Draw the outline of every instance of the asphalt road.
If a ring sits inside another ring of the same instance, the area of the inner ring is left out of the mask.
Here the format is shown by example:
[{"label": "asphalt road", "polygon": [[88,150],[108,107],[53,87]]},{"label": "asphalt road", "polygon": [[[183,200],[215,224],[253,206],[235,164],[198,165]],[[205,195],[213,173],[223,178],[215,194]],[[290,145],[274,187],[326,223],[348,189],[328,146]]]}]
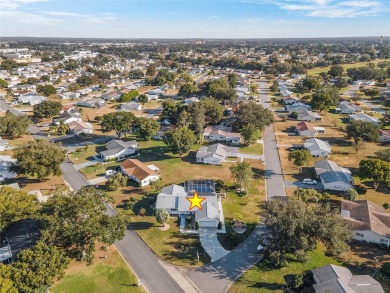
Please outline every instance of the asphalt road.
[{"label": "asphalt road", "polygon": [[[274,129],[272,124],[264,129],[263,139],[264,149],[265,171],[266,182],[267,196],[267,200],[268,200],[275,196],[286,196],[286,192],[284,182],[281,165],[279,154],[277,147],[276,139]],[[269,99],[266,87],[266,81],[260,81],[259,84],[260,94],[260,98],[261,102],[264,107],[269,109]]]},{"label": "asphalt road", "polygon": [[160,107],[159,107],[156,109],[151,110],[147,116],[145,117],[148,118],[152,118],[157,115],[161,112],[162,112],[163,108],[161,105]]},{"label": "asphalt road", "polygon": [[[138,278],[143,284],[147,291],[153,293],[165,292],[176,293],[182,293],[184,292],[178,284],[173,279],[161,265],[158,261],[158,259],[151,250],[129,226],[125,233],[125,237],[121,240],[115,242],[115,245],[123,257],[130,266]],[[73,189],[73,190],[77,191],[84,186],[88,186],[90,184],[87,180],[73,165],[70,160],[66,158],[64,162],[61,164],[61,168],[64,178]],[[106,205],[108,215],[116,215],[117,212],[111,206]]]}]

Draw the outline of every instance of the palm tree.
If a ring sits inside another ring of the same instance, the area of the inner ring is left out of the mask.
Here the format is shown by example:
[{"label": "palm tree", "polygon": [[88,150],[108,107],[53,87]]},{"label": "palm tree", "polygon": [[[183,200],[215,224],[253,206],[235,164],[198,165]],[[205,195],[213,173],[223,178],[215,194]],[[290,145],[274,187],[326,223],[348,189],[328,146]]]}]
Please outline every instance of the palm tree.
[{"label": "palm tree", "polygon": [[59,125],[56,126],[55,131],[59,134],[63,135],[68,133],[70,130],[69,126],[66,124],[61,120],[59,124]]}]

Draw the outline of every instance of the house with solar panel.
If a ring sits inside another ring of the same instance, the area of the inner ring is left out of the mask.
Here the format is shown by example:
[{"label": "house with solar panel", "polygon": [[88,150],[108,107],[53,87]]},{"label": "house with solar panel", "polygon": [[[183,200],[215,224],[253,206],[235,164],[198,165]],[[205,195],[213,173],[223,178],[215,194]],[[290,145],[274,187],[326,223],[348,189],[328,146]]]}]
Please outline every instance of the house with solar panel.
[{"label": "house with solar panel", "polygon": [[[215,190],[215,184],[213,180],[192,180],[184,183],[184,186],[177,185],[175,184],[164,187],[158,195],[156,202],[156,209],[166,209],[171,216],[177,216],[180,218],[190,216],[192,216],[192,223],[198,222],[200,228],[217,228],[220,221],[222,224],[224,221],[221,200]],[[203,197],[206,199],[201,203],[202,209],[196,207],[190,210],[190,203],[187,199],[187,197],[192,197],[195,191],[197,192],[199,197]]]}]

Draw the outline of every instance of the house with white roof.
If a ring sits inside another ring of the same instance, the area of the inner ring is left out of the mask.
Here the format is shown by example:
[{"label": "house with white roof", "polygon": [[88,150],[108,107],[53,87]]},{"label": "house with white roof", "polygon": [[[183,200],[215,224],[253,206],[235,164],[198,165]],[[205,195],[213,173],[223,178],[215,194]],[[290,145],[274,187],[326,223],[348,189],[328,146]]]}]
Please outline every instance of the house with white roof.
[{"label": "house with white roof", "polygon": [[315,166],[314,170],[317,177],[321,182],[325,190],[340,191],[347,191],[352,188],[353,180],[351,173],[349,169],[338,166],[335,162],[326,159],[315,162]]},{"label": "house with white roof", "polygon": [[139,103],[132,101],[125,104],[120,105],[119,110],[120,111],[127,111],[125,112],[132,111],[138,111],[142,110],[142,105]]},{"label": "house with white roof", "polygon": [[222,144],[217,143],[217,144],[210,145],[208,146],[204,146],[199,149],[196,154],[196,159],[198,163],[201,163],[215,165],[222,165],[222,161],[223,163],[228,157],[232,157],[237,158],[239,153],[239,148],[237,147],[229,147]]},{"label": "house with white roof", "polygon": [[91,134],[93,130],[93,126],[89,123],[87,122],[77,121],[73,121],[68,124],[70,131],[71,132],[77,135],[84,134]]},{"label": "house with white roof", "polygon": [[[203,181],[209,181],[207,180],[195,180],[186,182],[184,187],[177,185],[172,185],[164,187],[158,195],[156,202],[156,209],[166,209],[170,215],[175,216],[188,215],[192,216],[194,222],[198,222],[200,228],[217,228],[220,221],[222,224],[224,221],[223,217],[222,206],[214,188],[202,188]],[[195,190],[200,197],[204,197],[206,199],[201,203],[202,209],[196,207],[190,211],[190,202],[185,198],[193,196]],[[213,182],[209,183],[214,186]]]},{"label": "house with white roof", "polygon": [[310,151],[311,155],[315,157],[328,157],[331,152],[331,148],[328,142],[315,138],[311,138],[306,140],[304,144],[304,148]]},{"label": "house with white roof", "polygon": [[337,108],[335,108],[335,112],[338,114],[353,114],[356,112],[360,112],[361,110],[359,106],[353,104],[348,101],[343,101],[338,104]]},{"label": "house with white roof", "polygon": [[46,100],[46,97],[41,96],[37,95],[23,95],[18,97],[19,102],[23,104],[36,105],[41,103]]},{"label": "house with white roof", "polygon": [[291,105],[286,105],[286,111],[290,112],[288,113],[290,114],[294,112],[298,113],[306,110],[310,110],[311,108],[310,106],[300,102],[296,102],[298,103],[289,104]]},{"label": "house with white roof", "polygon": [[237,145],[240,143],[241,137],[240,133],[237,133],[231,132],[231,127],[226,127],[218,125],[219,126],[208,126],[204,129],[203,136],[204,140],[207,141],[223,142]]}]

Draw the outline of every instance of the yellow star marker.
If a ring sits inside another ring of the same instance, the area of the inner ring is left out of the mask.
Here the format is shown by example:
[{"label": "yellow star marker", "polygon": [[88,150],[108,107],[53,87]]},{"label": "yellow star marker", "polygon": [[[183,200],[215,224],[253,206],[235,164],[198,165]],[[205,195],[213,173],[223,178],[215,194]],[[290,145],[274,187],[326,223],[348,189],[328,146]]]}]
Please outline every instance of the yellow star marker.
[{"label": "yellow star marker", "polygon": [[192,197],[186,197],[187,200],[191,202],[191,204],[189,210],[191,210],[196,207],[198,207],[201,211],[202,209],[201,203],[207,198],[203,197],[199,197],[197,192],[195,191]]}]

